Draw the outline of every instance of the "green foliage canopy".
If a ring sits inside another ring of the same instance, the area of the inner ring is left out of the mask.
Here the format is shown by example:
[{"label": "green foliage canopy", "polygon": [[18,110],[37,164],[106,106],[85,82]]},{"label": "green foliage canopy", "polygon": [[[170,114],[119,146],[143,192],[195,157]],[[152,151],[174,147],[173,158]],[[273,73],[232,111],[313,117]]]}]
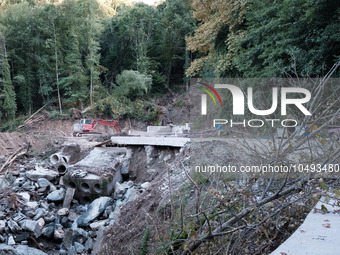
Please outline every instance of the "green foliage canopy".
[{"label": "green foliage canopy", "polygon": [[151,88],[152,83],[152,79],[151,76],[139,73],[138,71],[128,70],[124,70],[121,74],[117,75],[117,83],[119,86],[115,91],[116,95],[121,96],[127,97],[133,100],[134,99],[143,97]]}]

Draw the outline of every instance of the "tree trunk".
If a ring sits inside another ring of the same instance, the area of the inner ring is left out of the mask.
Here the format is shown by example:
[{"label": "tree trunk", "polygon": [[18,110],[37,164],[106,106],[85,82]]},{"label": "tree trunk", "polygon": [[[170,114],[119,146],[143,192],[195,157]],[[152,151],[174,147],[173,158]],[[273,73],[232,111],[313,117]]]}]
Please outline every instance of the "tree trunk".
[{"label": "tree trunk", "polygon": [[55,65],[56,77],[57,93],[58,97],[59,109],[60,113],[62,113],[62,109],[61,100],[59,84],[58,64],[58,60],[57,43],[57,39],[56,37],[55,24],[53,19],[53,30],[54,40],[55,58]]},{"label": "tree trunk", "polygon": [[90,103],[92,107],[93,104],[93,71],[91,66],[90,73]]}]

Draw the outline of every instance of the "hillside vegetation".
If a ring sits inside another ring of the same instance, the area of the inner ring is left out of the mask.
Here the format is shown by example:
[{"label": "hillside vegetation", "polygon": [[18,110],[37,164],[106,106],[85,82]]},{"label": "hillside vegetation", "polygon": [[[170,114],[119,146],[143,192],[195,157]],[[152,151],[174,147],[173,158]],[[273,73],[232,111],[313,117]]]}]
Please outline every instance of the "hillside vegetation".
[{"label": "hillside vegetation", "polygon": [[238,1],[166,0],[154,6],[139,3],[135,4],[118,0],[38,0],[5,0],[0,5],[0,117],[2,121],[11,120],[20,115],[30,114],[48,102],[61,113],[73,107],[83,109],[91,105],[95,115],[120,118],[126,116],[147,120],[157,118],[157,106],[153,103],[145,103],[169,91],[182,91],[188,84],[188,79],[193,76],[214,77],[251,77],[322,76],[340,57],[340,2],[333,0],[324,1],[300,0],[271,1],[247,0]]}]

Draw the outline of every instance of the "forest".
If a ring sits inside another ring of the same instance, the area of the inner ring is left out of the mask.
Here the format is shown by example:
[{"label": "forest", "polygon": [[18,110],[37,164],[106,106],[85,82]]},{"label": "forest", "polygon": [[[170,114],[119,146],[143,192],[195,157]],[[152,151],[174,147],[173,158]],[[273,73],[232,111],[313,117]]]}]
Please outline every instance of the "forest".
[{"label": "forest", "polygon": [[0,118],[2,123],[30,114],[47,103],[58,113],[64,113],[74,107],[82,110],[90,106],[94,115],[120,118],[127,116],[147,121],[157,118],[157,109],[153,99],[169,92],[184,92],[190,77],[316,77],[323,76],[340,58],[340,2],[336,0],[283,0],[279,1],[259,0],[164,0],[153,6],[140,3],[134,3],[118,0],[4,0],[0,4]]},{"label": "forest", "polygon": [[[94,254],[179,254],[183,255],[204,254],[270,254],[295,233],[301,234],[303,242],[293,244],[298,252],[279,250],[277,254],[316,254],[339,249],[335,233],[340,223],[340,163],[340,92],[339,79],[340,69],[340,0],[159,0],[153,6],[134,0],[0,0],[0,175],[0,233],[0,253],[34,247],[50,254],[73,254],[90,251]],[[269,78],[262,84],[252,79],[238,88],[239,98],[225,87],[220,96],[213,90],[219,101],[207,90],[201,90],[197,83],[210,88],[210,78],[258,78]],[[93,119],[94,126],[104,119],[115,119],[119,126],[109,121],[90,133],[78,122],[80,118]],[[295,84],[276,83],[274,89],[270,78],[320,78],[316,79],[298,79]],[[217,120],[227,125],[229,113],[234,118],[235,127],[211,125]],[[196,88],[202,97],[190,97],[191,88]],[[230,112],[247,104],[249,111]],[[205,95],[210,100],[205,103],[208,114],[202,114]],[[306,85],[305,92],[296,92],[297,85]],[[254,171],[217,171],[226,168],[238,170],[249,169]],[[303,227],[306,218],[314,228]],[[286,111],[287,104],[295,104],[295,109]],[[194,110],[200,125],[195,129]],[[272,108],[282,108],[280,113],[270,112]],[[281,168],[289,171],[266,171]],[[318,220],[308,220],[310,214]]]}]

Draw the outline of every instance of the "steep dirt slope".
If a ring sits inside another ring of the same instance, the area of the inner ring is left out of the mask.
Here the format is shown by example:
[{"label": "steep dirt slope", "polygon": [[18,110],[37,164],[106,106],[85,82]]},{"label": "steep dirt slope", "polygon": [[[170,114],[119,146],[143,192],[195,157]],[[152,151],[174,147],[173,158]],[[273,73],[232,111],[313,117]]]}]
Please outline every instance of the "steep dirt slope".
[{"label": "steep dirt slope", "polygon": [[32,149],[36,151],[42,151],[45,146],[47,141],[46,140],[34,135],[28,135],[17,132],[12,132],[14,133],[0,133],[0,155],[4,156],[5,155],[9,153],[11,153],[17,150],[21,147],[23,146],[27,146],[29,143],[31,147],[32,145]]}]

